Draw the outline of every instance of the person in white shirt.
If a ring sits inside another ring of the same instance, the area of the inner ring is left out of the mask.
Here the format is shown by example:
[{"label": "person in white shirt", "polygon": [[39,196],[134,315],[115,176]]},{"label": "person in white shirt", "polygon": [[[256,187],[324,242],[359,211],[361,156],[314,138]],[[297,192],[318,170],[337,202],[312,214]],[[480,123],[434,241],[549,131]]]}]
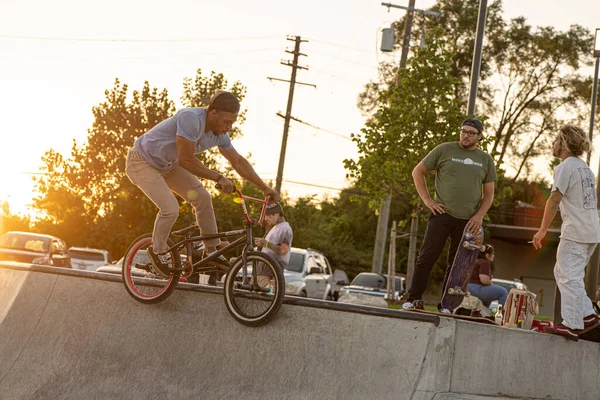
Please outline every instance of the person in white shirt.
[{"label": "person in white shirt", "polygon": [[592,303],[585,291],[584,279],[586,266],[597,245],[600,241],[600,222],[597,210],[597,201],[594,175],[587,164],[579,157],[590,149],[590,143],[585,132],[579,127],[568,125],[561,128],[557,137],[553,144],[553,155],[560,158],[562,162],[555,168],[552,192],[546,203],[541,227],[533,238],[533,245],[537,250],[542,247],[541,242],[545,236],[552,220],[560,207],[562,222],[560,240],[557,252],[554,274],[561,296],[561,309],[562,323],[543,328],[549,333],[560,335],[574,341],[578,341],[580,330],[600,325],[600,318],[595,314]]},{"label": "person in white shirt", "polygon": [[[287,268],[290,260],[290,249],[292,245],[293,235],[293,231],[289,223],[285,220],[282,207],[279,203],[273,203],[267,205],[265,213],[265,222],[268,227],[268,232],[264,238],[255,238],[255,245],[262,247],[262,251],[275,259],[283,269]],[[263,288],[272,277],[265,275],[266,268],[257,268],[258,277],[257,282]]]}]

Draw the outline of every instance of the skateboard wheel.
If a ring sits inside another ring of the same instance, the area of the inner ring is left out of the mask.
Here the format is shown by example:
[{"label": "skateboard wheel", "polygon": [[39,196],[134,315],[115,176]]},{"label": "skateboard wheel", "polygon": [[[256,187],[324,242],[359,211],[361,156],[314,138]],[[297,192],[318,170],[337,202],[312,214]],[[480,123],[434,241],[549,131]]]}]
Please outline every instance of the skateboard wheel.
[{"label": "skateboard wheel", "polygon": [[479,251],[483,252],[487,249],[486,248],[485,246],[479,246]]},{"label": "skateboard wheel", "polygon": [[468,248],[470,245],[469,241],[464,241],[463,243],[463,247]]},{"label": "skateboard wheel", "polygon": [[454,288],[449,288],[448,290],[448,294],[452,294],[451,295],[455,294],[455,292],[456,292]]}]

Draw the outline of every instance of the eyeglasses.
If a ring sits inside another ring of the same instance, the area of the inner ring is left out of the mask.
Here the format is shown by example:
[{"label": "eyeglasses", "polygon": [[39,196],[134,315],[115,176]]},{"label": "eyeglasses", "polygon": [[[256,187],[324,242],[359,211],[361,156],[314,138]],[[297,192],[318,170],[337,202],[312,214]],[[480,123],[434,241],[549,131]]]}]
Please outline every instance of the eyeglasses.
[{"label": "eyeglasses", "polygon": [[473,137],[478,135],[479,133],[478,131],[474,131],[462,129],[460,131],[461,134],[466,135]]}]

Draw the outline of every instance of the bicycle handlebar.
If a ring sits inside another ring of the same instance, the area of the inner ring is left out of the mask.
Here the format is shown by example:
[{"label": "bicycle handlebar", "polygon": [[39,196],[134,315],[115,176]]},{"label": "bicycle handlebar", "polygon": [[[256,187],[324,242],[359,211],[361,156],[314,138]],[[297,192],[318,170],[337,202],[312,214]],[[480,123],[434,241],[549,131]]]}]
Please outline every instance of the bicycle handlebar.
[{"label": "bicycle handlebar", "polygon": [[[260,199],[249,196],[243,195],[241,191],[234,186],[234,190],[237,194],[241,201],[243,211],[246,221],[250,224],[255,224],[259,225],[263,222],[266,210],[266,207],[270,200],[270,196],[265,197],[265,199]],[[246,199],[255,202],[259,203],[263,203],[259,220],[255,221],[250,218],[245,202]],[[222,190],[222,186],[218,183],[215,186],[218,190]]]}]

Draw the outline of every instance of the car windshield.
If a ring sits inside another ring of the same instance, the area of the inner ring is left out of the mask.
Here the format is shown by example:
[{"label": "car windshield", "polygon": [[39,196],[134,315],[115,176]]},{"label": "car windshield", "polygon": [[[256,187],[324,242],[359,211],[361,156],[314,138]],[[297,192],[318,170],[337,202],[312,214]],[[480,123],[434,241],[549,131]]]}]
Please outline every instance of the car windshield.
[{"label": "car windshield", "polygon": [[302,272],[304,263],[305,255],[300,253],[291,252],[290,256],[290,260],[288,265],[285,269],[292,272]]},{"label": "car windshield", "polygon": [[50,246],[50,238],[38,237],[30,235],[12,234],[4,234],[0,239],[0,248],[29,251],[41,253],[48,253]]},{"label": "car windshield", "polygon": [[100,261],[104,262],[105,260],[104,254],[97,252],[70,249],[68,252],[69,256],[74,259],[84,260],[89,261]]},{"label": "car windshield", "polygon": [[351,285],[356,286],[360,286],[373,288],[386,289],[386,279],[380,275],[372,274],[358,274],[351,283]]}]

